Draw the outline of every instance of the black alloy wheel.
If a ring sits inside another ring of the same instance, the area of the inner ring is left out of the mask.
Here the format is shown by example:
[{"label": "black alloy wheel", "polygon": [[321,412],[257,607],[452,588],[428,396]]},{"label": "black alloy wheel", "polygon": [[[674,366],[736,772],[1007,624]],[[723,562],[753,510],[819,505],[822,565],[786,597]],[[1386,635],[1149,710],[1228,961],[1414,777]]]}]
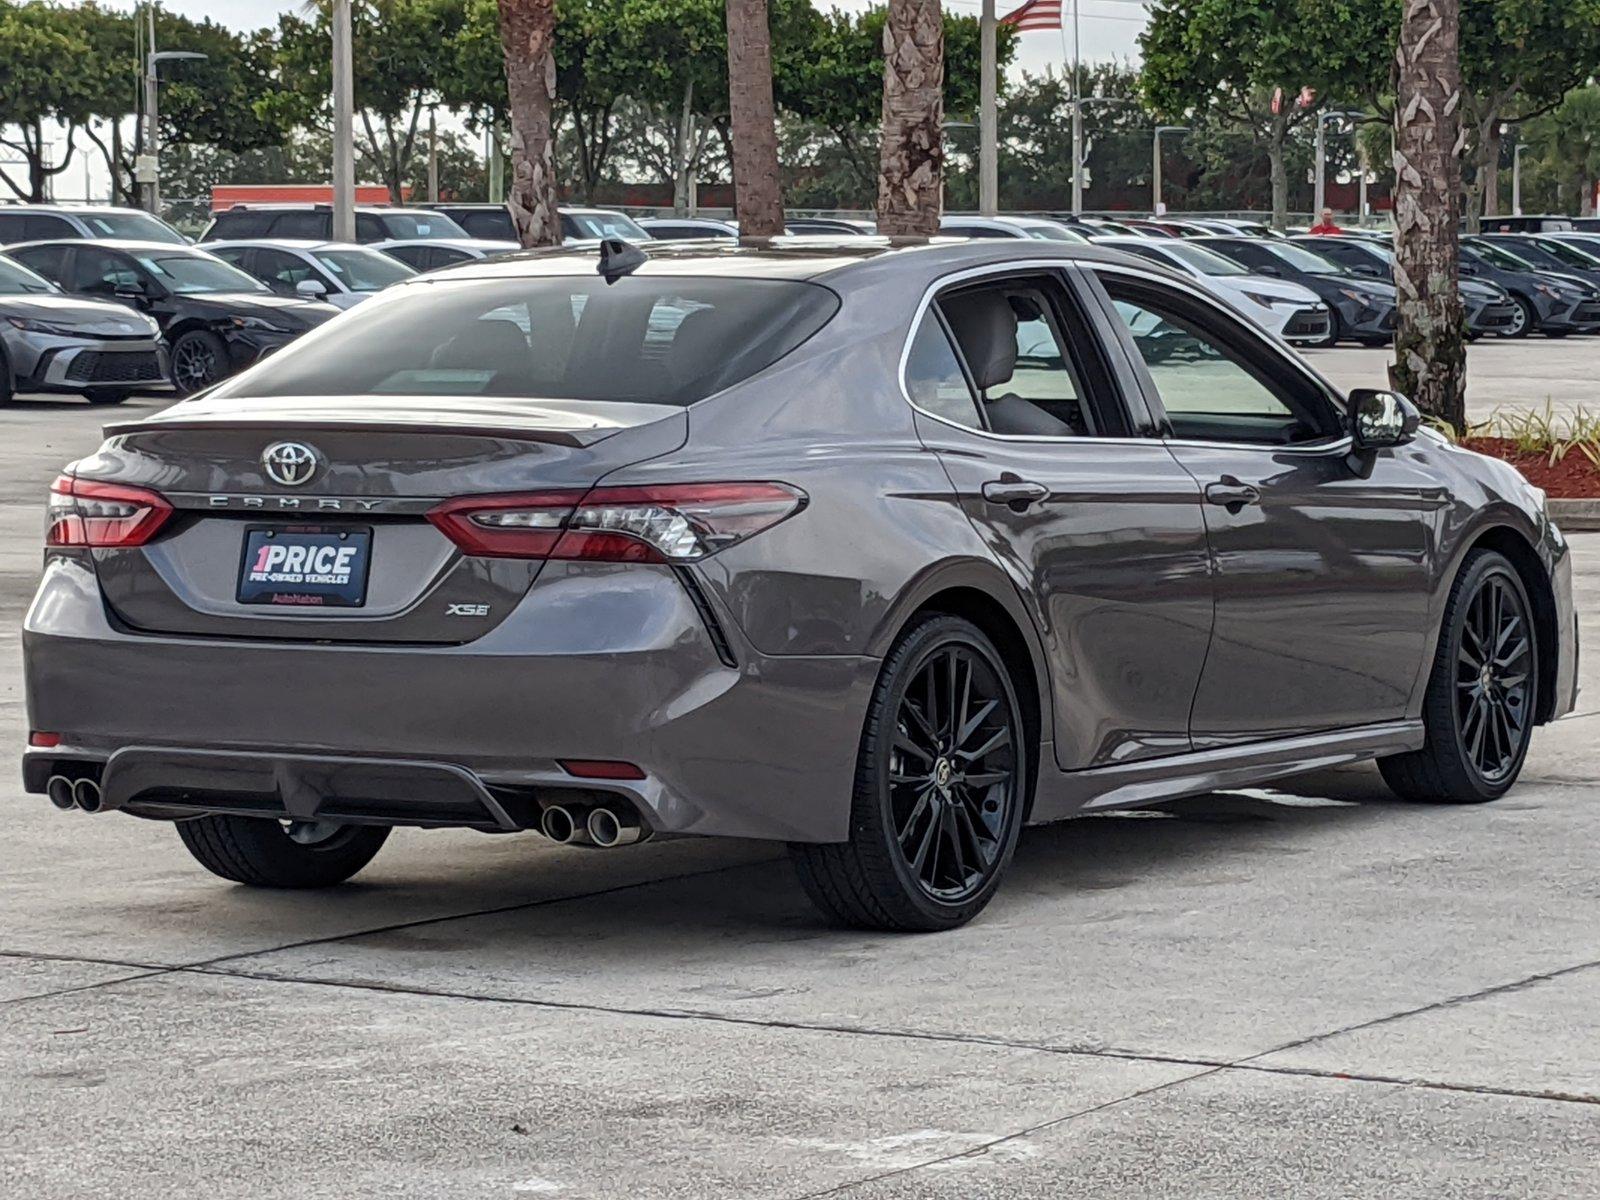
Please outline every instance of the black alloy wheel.
[{"label": "black alloy wheel", "polygon": [[893,930],[942,930],[965,924],[991,900],[1014,849],[1026,806],[1029,783],[1028,741],[1013,680],[994,644],[969,621],[935,613],[910,626],[887,658],[873,695],[859,752],[848,842],[791,846],[801,884],[818,907],[835,920],[854,927]]},{"label": "black alloy wheel", "polygon": [[1378,763],[1388,786],[1403,798],[1438,803],[1473,803],[1497,799],[1513,786],[1525,759],[1536,717],[1538,690],[1538,635],[1524,583],[1510,562],[1497,552],[1481,549],[1469,553],[1452,588],[1423,707],[1426,740],[1419,750],[1383,759]]},{"label": "black alloy wheel", "polygon": [[1469,761],[1484,781],[1492,785],[1504,780],[1518,766],[1531,722],[1532,696],[1529,689],[1533,676],[1533,637],[1524,599],[1507,578],[1497,574],[1488,576],[1468,604],[1462,627],[1456,663],[1457,733]]},{"label": "black alloy wheel", "polygon": [[227,351],[222,341],[214,334],[204,330],[192,330],[180,336],[172,346],[171,365],[173,383],[181,395],[188,395],[207,387],[223,378],[227,372]]},{"label": "black alloy wheel", "polygon": [[924,658],[901,699],[882,787],[884,803],[906,868],[930,897],[946,904],[960,904],[982,888],[1000,857],[1015,797],[1016,731],[996,670],[969,646],[949,642]]}]

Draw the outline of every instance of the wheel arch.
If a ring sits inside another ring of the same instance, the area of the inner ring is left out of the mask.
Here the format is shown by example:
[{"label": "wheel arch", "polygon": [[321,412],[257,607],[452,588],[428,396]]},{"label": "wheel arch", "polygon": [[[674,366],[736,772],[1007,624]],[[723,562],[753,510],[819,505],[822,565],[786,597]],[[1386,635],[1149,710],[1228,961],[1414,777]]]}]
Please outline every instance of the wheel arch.
[{"label": "wheel arch", "polygon": [[890,643],[914,620],[931,613],[944,613],[970,621],[994,644],[1011,675],[1019,697],[1025,729],[1034,752],[1029,765],[1029,810],[1036,790],[1033,785],[1053,743],[1053,719],[1048,668],[1035,627],[1007,579],[993,569],[974,563],[964,569],[940,571],[928,578],[897,606]]},{"label": "wheel arch", "polygon": [[1451,579],[1453,585],[1467,554],[1476,549],[1485,549],[1497,552],[1509,561],[1522,583],[1532,607],[1535,631],[1535,650],[1538,669],[1538,691],[1535,723],[1546,723],[1555,709],[1557,679],[1559,668],[1561,631],[1554,589],[1547,570],[1536,549],[1523,532],[1509,525],[1497,524],[1479,531],[1468,544],[1456,564]]}]

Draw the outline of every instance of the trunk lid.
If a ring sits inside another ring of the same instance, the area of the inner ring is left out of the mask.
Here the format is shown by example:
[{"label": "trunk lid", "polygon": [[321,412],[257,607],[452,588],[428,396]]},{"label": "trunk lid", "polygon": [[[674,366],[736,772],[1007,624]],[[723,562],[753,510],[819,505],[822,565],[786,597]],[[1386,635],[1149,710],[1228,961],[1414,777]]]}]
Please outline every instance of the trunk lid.
[{"label": "trunk lid", "polygon": [[[453,496],[586,488],[620,467],[669,453],[684,444],[688,416],[682,408],[640,404],[417,397],[293,397],[186,402],[141,422],[113,425],[101,450],[73,466],[79,477],[147,487],[161,493],[176,510],[167,525],[145,546],[91,551],[106,601],[116,617],[134,632],[336,642],[461,643],[480,636],[504,619],[534,581],[543,561],[465,557],[424,515],[439,502]],[[364,547],[365,588],[358,607],[300,606],[242,602],[240,583],[249,540],[252,555],[281,533],[287,542],[323,539]],[[311,451],[305,482],[287,484],[271,477],[264,462],[266,449],[287,441]]]}]

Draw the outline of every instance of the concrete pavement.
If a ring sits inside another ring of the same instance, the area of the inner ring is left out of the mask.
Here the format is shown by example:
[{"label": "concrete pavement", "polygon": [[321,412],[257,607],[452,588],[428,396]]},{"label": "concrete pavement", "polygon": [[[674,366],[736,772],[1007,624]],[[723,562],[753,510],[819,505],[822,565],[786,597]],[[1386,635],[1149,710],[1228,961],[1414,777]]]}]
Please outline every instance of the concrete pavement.
[{"label": "concrete pavement", "polygon": [[[354,884],[320,895],[256,893],[222,884],[193,863],[164,824],[58,813],[16,784],[22,731],[16,626],[36,572],[43,491],[59,463],[92,447],[105,412],[56,402],[0,411],[0,799],[10,819],[0,865],[0,1195],[23,1197],[810,1197],[1417,1197],[1600,1196],[1600,668],[1588,654],[1580,715],[1540,732],[1519,789],[1490,807],[1433,809],[1394,803],[1368,768],[1028,831],[1002,895],[974,926],[932,937],[874,937],[822,928],[771,845],[672,841],[605,853],[463,832],[401,830]],[[1574,538],[1587,644],[1600,645],[1600,534]]]}]

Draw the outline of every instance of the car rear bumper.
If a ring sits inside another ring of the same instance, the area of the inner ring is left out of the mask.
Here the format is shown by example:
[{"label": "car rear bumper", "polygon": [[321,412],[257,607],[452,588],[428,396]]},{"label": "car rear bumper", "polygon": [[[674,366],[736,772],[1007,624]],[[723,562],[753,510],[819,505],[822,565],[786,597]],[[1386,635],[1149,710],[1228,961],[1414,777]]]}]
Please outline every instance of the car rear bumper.
[{"label": "car rear bumper", "polygon": [[[624,799],[652,832],[831,842],[845,838],[857,747],[878,660],[855,656],[762,657],[668,567],[550,563],[514,611],[486,635],[463,645],[316,644],[145,635],[114,626],[88,563],[65,555],[49,562],[23,632],[29,728],[59,734],[60,744],[25,751],[24,784],[36,793],[56,771],[99,776],[114,807],[157,818],[217,811],[504,829],[536,827],[540,806],[580,790]],[[561,765],[576,759],[634,763],[643,779],[580,779]]]}]

